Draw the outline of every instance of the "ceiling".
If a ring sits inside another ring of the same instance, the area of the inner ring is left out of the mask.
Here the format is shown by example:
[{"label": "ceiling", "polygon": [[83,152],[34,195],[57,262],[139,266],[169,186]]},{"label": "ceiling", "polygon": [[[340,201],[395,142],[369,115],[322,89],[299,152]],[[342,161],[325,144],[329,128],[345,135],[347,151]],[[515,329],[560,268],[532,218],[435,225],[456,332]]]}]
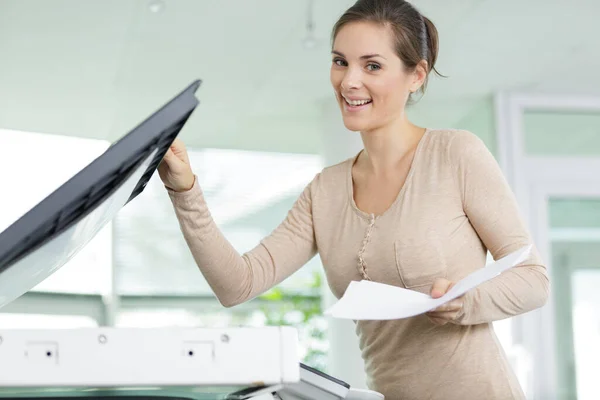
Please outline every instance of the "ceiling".
[{"label": "ceiling", "polygon": [[[336,19],[354,1],[344,0],[315,0],[313,10],[317,43],[313,49],[304,46],[309,1],[244,0],[0,0],[0,128],[21,130],[115,140],[196,78],[204,81],[197,94],[201,103],[181,135],[189,146],[309,153],[318,153],[324,131],[323,110],[333,99],[329,81],[329,32]],[[525,90],[546,92],[600,94],[600,28],[596,27],[600,4],[591,0],[568,1],[564,0],[417,0],[413,3],[439,27],[441,42],[438,70],[449,78],[431,80],[427,94],[410,112],[418,123],[436,126],[451,126],[497,90]]]}]

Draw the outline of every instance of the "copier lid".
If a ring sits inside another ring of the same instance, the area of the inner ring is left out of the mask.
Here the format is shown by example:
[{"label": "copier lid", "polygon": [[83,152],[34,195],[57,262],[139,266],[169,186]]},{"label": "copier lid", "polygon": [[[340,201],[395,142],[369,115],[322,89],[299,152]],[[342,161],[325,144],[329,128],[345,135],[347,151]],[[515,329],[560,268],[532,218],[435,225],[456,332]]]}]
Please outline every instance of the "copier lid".
[{"label": "copier lid", "polygon": [[106,151],[31,209],[0,234],[0,309],[34,287],[61,267],[80,251],[104,226],[114,218],[118,211],[141,193],[157,168],[164,155],[199,103],[194,94],[202,81],[196,80],[137,126],[111,145]]}]

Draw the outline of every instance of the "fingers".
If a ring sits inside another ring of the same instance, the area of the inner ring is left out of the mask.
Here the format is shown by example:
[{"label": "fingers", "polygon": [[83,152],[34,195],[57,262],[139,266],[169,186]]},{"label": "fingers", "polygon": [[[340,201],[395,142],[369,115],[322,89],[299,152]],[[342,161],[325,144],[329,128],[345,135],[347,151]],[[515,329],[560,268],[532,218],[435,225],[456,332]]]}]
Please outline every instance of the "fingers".
[{"label": "fingers", "polygon": [[444,278],[437,278],[434,282],[432,286],[431,293],[431,297],[436,298],[438,298],[442,296],[452,287],[453,283],[450,281]]},{"label": "fingers", "polygon": [[[463,310],[464,302],[464,295],[463,295],[448,302],[426,313],[431,322],[437,325],[443,325],[456,319]],[[439,278],[434,281],[431,290],[431,298],[440,298],[450,290],[454,285],[454,283],[444,278]]]},{"label": "fingers", "polygon": [[458,316],[460,309],[459,310],[445,311],[438,311],[434,310],[426,313],[427,317],[436,325],[442,325],[448,322],[452,321]]},{"label": "fingers", "polygon": [[164,159],[172,159],[173,156],[174,158],[174,154],[173,152],[169,147],[166,152],[163,158]]},{"label": "fingers", "polygon": [[463,305],[463,297],[459,297],[459,298],[453,300],[447,303],[443,304],[431,311],[432,312],[440,312],[455,311],[459,311],[462,309]]},{"label": "fingers", "polygon": [[184,144],[182,140],[178,138],[175,138],[172,143],[169,150],[182,161],[186,163],[189,163],[188,155]]},{"label": "fingers", "polygon": [[177,159],[177,158],[171,149],[168,149],[163,158],[161,161],[166,163],[168,166],[172,166],[175,161],[176,163]]},{"label": "fingers", "polygon": [[460,297],[438,307],[437,308],[426,313],[427,317],[436,325],[443,325],[451,321],[455,320],[462,310],[463,306],[463,297]]}]

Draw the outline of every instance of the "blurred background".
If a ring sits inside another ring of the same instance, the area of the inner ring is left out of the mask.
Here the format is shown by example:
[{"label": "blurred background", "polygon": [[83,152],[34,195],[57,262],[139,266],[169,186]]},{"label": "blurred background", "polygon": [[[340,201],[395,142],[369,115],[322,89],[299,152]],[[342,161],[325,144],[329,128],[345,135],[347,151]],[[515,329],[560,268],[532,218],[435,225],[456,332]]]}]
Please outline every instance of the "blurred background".
[{"label": "blurred background", "polygon": [[[197,93],[200,104],[181,133],[217,224],[240,253],[250,249],[278,225],[304,187],[322,168],[354,155],[361,147],[359,135],[344,129],[329,81],[330,29],[352,0],[0,0],[0,231],[5,228],[105,150],[112,143],[195,79],[204,81]],[[495,323],[497,334],[526,392],[531,399],[598,399],[600,395],[596,382],[600,365],[600,88],[600,3],[589,0],[415,0],[413,4],[436,24],[440,37],[439,71],[448,78],[431,77],[426,95],[408,111],[413,121],[423,126],[468,129],[483,139],[498,160],[517,197],[524,216],[547,263],[553,283],[552,300],[541,310]],[[364,388],[363,368],[352,323],[325,319],[321,313],[332,301],[318,256],[277,288],[243,305],[229,309],[222,308],[201,276],[184,242],[166,192],[156,174],[138,201],[128,206],[77,257],[21,298],[0,310],[1,328],[67,328],[112,325],[121,327],[294,325],[299,329],[303,362]]]}]

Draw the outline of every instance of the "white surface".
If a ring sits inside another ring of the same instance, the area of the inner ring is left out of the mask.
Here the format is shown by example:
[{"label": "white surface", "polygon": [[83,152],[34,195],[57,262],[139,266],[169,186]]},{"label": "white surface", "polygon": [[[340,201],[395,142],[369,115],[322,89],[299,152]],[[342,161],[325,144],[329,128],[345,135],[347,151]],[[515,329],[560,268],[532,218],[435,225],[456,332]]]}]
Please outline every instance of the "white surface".
[{"label": "white surface", "polygon": [[531,244],[518,250],[489,265],[474,272],[461,280],[443,296],[437,299],[433,299],[428,295],[418,292],[390,285],[365,280],[351,282],[348,288],[340,300],[324,313],[334,317],[358,320],[383,320],[407,318],[427,312],[460,296],[479,285],[497,276],[503,272],[517,265],[526,258],[531,249]]},{"label": "white surface", "polygon": [[298,341],[295,329],[288,327],[266,327],[262,328],[202,328],[188,329],[172,328],[150,329],[100,328],[65,330],[0,330],[0,387],[118,387],[147,386],[156,387],[183,386],[252,385],[258,383],[270,384],[298,382],[300,378],[297,353]]},{"label": "white surface", "polygon": [[156,149],[144,160],[133,174],[111,195],[93,211],[52,240],[20,260],[3,272],[0,281],[0,309],[38,284],[52,274],[70,260],[93,239],[102,228],[109,223],[126,203],[139,180],[148,167],[156,152]]}]

